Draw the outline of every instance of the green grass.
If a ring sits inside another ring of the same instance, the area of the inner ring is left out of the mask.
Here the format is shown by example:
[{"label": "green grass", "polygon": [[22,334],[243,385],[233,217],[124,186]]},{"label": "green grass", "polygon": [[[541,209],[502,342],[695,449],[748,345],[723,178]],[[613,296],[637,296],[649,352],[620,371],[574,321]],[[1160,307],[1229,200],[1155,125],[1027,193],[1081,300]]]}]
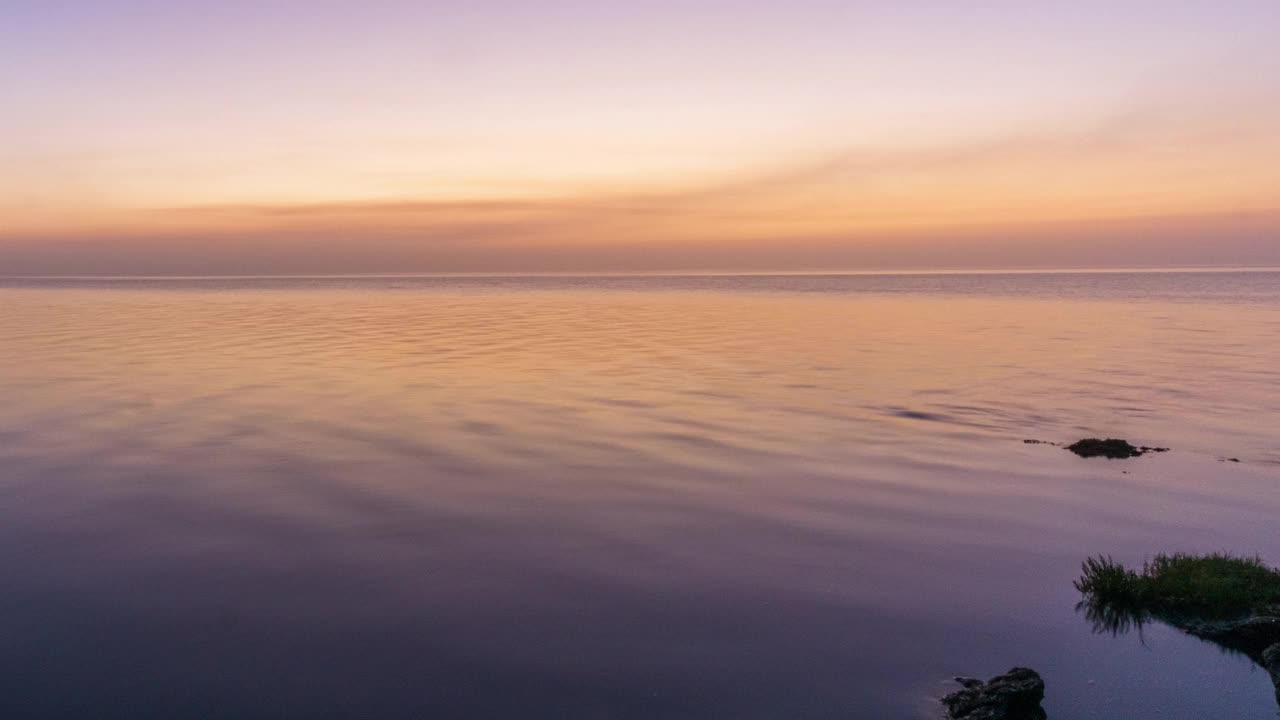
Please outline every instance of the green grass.
[{"label": "green grass", "polygon": [[1140,572],[1129,569],[1109,557],[1088,558],[1082,566],[1082,575],[1074,585],[1093,604],[1131,611],[1222,618],[1242,615],[1280,604],[1280,572],[1270,567],[1257,557],[1239,557],[1226,554],[1193,555],[1183,554],[1162,554],[1144,563]]}]

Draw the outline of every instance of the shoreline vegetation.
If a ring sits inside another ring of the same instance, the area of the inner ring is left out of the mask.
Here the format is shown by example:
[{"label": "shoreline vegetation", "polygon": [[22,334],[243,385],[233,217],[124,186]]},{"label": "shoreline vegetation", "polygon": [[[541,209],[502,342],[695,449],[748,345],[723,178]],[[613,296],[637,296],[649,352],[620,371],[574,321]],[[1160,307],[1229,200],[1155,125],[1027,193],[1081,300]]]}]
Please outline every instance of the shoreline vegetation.
[{"label": "shoreline vegetation", "polygon": [[[1280,572],[1259,558],[1222,553],[1200,554],[1158,554],[1134,570],[1106,555],[1087,558],[1081,565],[1081,575],[1073,584],[1083,598],[1077,606],[1098,633],[1118,635],[1134,630],[1140,632],[1145,625],[1156,620],[1231,652],[1243,654],[1269,673],[1280,705]],[[1045,684],[1033,670],[1016,668],[987,682],[971,678],[956,678],[963,688],[942,698],[951,720],[1043,720],[1046,716],[1041,706]]]},{"label": "shoreline vegetation", "polygon": [[1280,705],[1280,571],[1266,564],[1261,558],[1218,553],[1199,555],[1179,554],[1160,554],[1145,562],[1140,570],[1130,569],[1108,556],[1090,557],[1082,565],[1082,575],[1074,584],[1083,596],[1079,607],[1098,632],[1118,635],[1156,620],[1232,652],[1243,654],[1269,673]]},{"label": "shoreline vegetation", "polygon": [[1108,556],[1090,557],[1082,565],[1082,575],[1074,584],[1090,605],[1144,616],[1181,618],[1194,616],[1223,619],[1280,607],[1280,572],[1270,567],[1258,557],[1243,557],[1219,553],[1196,555],[1178,553],[1157,555],[1144,563],[1140,571],[1130,569]]},{"label": "shoreline vegetation", "polygon": [[[1199,555],[1161,553],[1144,562],[1140,569],[1131,569],[1109,556],[1088,557],[1081,565],[1082,575],[1072,584],[1083,596],[1076,609],[1084,613],[1096,633],[1119,635],[1134,629],[1140,633],[1145,625],[1156,620],[1231,652],[1243,654],[1269,673],[1280,705],[1280,571],[1268,565],[1260,558],[1218,553]],[[1042,707],[1044,682],[1036,671],[1017,667],[986,682],[974,678],[956,677],[962,689],[941,698],[950,720],[1045,720],[1046,714]],[[1083,458],[1129,459],[1151,453],[1169,452],[1169,448],[1134,445],[1120,438],[1085,438],[1070,444],[1028,438],[1023,443],[1063,448]]]}]

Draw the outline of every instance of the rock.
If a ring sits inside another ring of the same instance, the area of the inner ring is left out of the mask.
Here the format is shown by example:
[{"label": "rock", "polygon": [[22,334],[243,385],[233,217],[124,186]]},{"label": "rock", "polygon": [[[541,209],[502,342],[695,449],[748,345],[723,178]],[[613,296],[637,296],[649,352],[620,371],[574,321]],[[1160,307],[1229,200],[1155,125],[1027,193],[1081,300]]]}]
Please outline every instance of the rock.
[{"label": "rock", "polygon": [[1276,643],[1265,650],[1262,656],[1263,661],[1263,665],[1268,671],[1276,690],[1277,703],[1280,703],[1280,643]]},{"label": "rock", "polygon": [[946,696],[941,700],[948,710],[948,717],[954,720],[1044,720],[1047,716],[1041,705],[1044,695],[1044,683],[1038,673],[1028,668],[1014,668],[1005,674],[993,678],[985,683],[972,678],[956,678],[965,687]]},{"label": "rock", "polygon": [[1166,622],[1192,635],[1219,645],[1227,649],[1242,653],[1267,671],[1275,688],[1277,704],[1280,704],[1280,608],[1271,608],[1263,612],[1257,612],[1244,618],[1229,620],[1203,620],[1172,618],[1164,618]]},{"label": "rock", "polygon": [[1082,457],[1105,457],[1109,459],[1123,459],[1140,456],[1149,453],[1161,453],[1168,452],[1171,448],[1148,446],[1135,446],[1125,440],[1110,438],[1106,439],[1092,438],[1086,438],[1069,445],[1061,443],[1036,439],[1024,439],[1022,443],[1030,445],[1048,445],[1056,447],[1063,447]]},{"label": "rock", "polygon": [[[1268,672],[1275,689],[1277,703],[1280,704],[1280,608],[1272,607],[1242,618],[1230,619],[1206,619],[1159,613],[1151,616],[1202,640],[1214,643],[1225,650],[1243,654]],[[1109,628],[1120,627],[1122,632],[1126,630],[1123,620],[1126,616],[1121,613],[1113,616],[1122,620],[1109,622]],[[1095,618],[1095,628],[1108,627]],[[1140,627],[1143,621],[1139,620],[1135,623]]]},{"label": "rock", "polygon": [[1276,643],[1263,652],[1263,656],[1264,666],[1274,674],[1280,673],[1280,643]]},{"label": "rock", "polygon": [[1102,456],[1111,459],[1124,459],[1140,456],[1149,451],[1163,451],[1167,449],[1139,448],[1122,439],[1109,439],[1085,438],[1070,445],[1066,448],[1081,457],[1089,458]]},{"label": "rock", "polygon": [[1280,609],[1272,607],[1271,611],[1254,613],[1242,618],[1221,620],[1189,619],[1170,617],[1166,621],[1190,634],[1245,654],[1266,668],[1265,654],[1280,643]]}]

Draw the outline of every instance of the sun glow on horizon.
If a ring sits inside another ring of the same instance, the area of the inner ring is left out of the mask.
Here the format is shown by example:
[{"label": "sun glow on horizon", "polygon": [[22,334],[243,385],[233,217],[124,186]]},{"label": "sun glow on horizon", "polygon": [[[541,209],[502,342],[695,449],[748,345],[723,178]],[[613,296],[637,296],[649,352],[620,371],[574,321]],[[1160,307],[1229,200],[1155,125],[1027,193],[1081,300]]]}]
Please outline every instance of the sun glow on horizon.
[{"label": "sun glow on horizon", "polygon": [[[0,11],[0,85],[11,111],[0,117],[0,268],[19,272],[208,268],[304,269],[326,256],[336,272],[366,269],[484,269],[493,262],[606,269],[730,266],[744,253],[761,266],[791,267],[796,243],[824,248],[804,262],[860,264],[869,237],[885,245],[884,262],[915,262],[924,234],[954,251],[963,244],[1020,238],[1023,260],[1055,261],[1061,223],[1127,228],[1146,238],[1135,256],[1168,247],[1173,261],[1220,254],[1222,262],[1280,262],[1280,130],[1280,90],[1271,79],[1280,59],[1263,30],[1280,20],[1276,5],[1259,1],[1212,9],[1197,3],[1110,5],[1086,3],[1071,10],[999,3],[979,11],[938,5],[804,2],[793,8],[750,8],[730,1],[622,8],[561,0],[536,9],[495,1],[469,6],[382,1],[361,9],[329,3],[230,3],[175,6],[114,0],[61,5],[19,2]],[[1177,248],[1194,246],[1186,227],[1202,234],[1192,258]],[[913,237],[894,261],[891,238]]]}]

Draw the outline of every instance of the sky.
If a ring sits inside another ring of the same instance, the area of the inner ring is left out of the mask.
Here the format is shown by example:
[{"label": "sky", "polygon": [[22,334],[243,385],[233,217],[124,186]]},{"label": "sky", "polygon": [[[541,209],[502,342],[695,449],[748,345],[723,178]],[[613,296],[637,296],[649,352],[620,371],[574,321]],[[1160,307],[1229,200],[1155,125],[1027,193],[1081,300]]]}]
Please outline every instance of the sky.
[{"label": "sky", "polygon": [[0,275],[839,270],[945,267],[1280,266],[1280,7],[1275,0],[1050,3],[856,2],[485,0],[463,2],[0,0]]}]

